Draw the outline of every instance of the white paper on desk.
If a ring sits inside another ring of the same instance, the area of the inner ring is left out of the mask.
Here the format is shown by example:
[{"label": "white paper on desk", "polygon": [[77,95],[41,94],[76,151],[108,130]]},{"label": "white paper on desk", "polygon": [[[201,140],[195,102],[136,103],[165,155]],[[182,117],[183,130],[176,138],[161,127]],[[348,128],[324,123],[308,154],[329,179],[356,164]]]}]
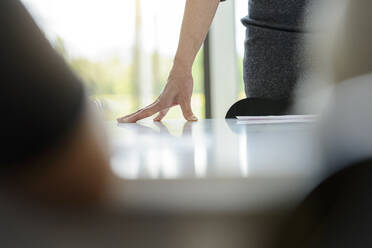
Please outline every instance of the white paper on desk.
[{"label": "white paper on desk", "polygon": [[317,117],[316,115],[282,115],[280,116],[237,116],[238,122],[238,124],[271,124],[290,123],[305,123],[312,122],[316,121]]}]

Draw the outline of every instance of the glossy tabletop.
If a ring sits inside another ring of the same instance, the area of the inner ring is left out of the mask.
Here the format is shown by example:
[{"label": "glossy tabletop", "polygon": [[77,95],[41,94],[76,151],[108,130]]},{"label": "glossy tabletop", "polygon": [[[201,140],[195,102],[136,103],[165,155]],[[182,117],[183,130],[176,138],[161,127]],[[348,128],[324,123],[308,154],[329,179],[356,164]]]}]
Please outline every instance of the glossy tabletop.
[{"label": "glossy tabletop", "polygon": [[245,211],[263,208],[274,208],[278,206],[290,206],[297,202],[316,184],[320,171],[319,153],[317,149],[313,123],[272,124],[248,125],[235,120],[208,119],[195,122],[173,121],[158,123],[150,121],[144,121],[133,124],[124,124],[108,123],[113,152],[111,162],[114,173],[122,179],[123,185],[118,191],[121,199],[131,208],[158,210],[175,211],[183,210],[202,211]]}]

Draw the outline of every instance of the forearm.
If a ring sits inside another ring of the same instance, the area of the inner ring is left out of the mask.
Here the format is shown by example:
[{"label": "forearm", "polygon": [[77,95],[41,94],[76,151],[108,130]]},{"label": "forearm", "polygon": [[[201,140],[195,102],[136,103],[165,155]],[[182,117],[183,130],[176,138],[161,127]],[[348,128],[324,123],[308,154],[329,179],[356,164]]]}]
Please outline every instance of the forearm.
[{"label": "forearm", "polygon": [[178,46],[174,62],[174,67],[183,69],[191,72],[192,65],[197,54],[206,36],[215,14],[220,1],[221,0],[186,0],[186,4]]},{"label": "forearm", "polygon": [[186,0],[186,5],[179,41],[177,52],[174,60],[174,64],[169,76],[167,83],[161,94],[155,102],[136,112],[118,119],[118,122],[128,123],[137,121],[150,116],[156,113],[160,113],[153,121],[161,121],[167,113],[170,108],[177,105],[181,107],[184,118],[188,121],[197,121],[197,117],[193,114],[191,106],[191,99],[193,88],[193,81],[191,71],[194,60],[205,38],[217,9],[220,0]]}]

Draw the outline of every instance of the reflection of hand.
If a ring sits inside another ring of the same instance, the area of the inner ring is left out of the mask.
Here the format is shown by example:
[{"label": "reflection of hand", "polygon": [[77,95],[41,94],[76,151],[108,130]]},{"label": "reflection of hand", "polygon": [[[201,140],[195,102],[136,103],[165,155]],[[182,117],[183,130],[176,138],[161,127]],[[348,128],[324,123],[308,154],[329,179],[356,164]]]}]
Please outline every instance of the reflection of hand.
[{"label": "reflection of hand", "polygon": [[149,117],[156,113],[160,113],[158,115],[153,121],[161,121],[167,113],[171,107],[178,105],[181,107],[184,118],[188,121],[197,121],[197,117],[193,113],[191,107],[191,99],[193,88],[193,79],[191,73],[186,73],[182,70],[178,70],[173,68],[166,85],[163,91],[156,101],[146,107],[141,109],[136,112],[118,119],[118,122],[122,123],[126,123],[135,122],[142,119]]},{"label": "reflection of hand", "polygon": [[[183,124],[182,133],[181,135],[185,137],[191,135],[192,131],[192,128],[193,122],[186,122]],[[165,124],[161,122],[154,122],[154,125],[159,128],[160,134],[172,135],[167,127],[167,126],[163,125]]]},{"label": "reflection of hand", "polygon": [[[145,123],[139,123],[141,122],[137,123],[133,126],[132,125],[126,126],[125,127],[134,131],[138,132],[142,134],[156,134],[166,136],[173,136],[170,132],[166,125],[165,126],[163,122],[154,122],[150,125],[146,125]],[[192,133],[192,128],[193,122],[185,122],[183,125],[182,131],[182,135],[183,137],[190,136]],[[119,123],[117,127],[122,127]]]}]

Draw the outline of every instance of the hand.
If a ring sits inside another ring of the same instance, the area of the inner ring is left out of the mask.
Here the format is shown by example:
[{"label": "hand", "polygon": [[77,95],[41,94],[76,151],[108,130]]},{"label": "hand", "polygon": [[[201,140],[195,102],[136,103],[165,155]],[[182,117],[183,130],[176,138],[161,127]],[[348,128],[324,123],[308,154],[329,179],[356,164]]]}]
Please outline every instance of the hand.
[{"label": "hand", "polygon": [[186,73],[182,70],[172,69],[166,85],[163,91],[156,101],[146,107],[141,109],[136,112],[118,119],[116,120],[120,123],[131,123],[151,116],[156,113],[159,113],[157,117],[153,121],[161,121],[166,115],[171,107],[178,105],[181,107],[184,118],[188,121],[198,121],[197,117],[193,113],[191,107],[191,99],[193,88],[193,79],[191,73]]}]

